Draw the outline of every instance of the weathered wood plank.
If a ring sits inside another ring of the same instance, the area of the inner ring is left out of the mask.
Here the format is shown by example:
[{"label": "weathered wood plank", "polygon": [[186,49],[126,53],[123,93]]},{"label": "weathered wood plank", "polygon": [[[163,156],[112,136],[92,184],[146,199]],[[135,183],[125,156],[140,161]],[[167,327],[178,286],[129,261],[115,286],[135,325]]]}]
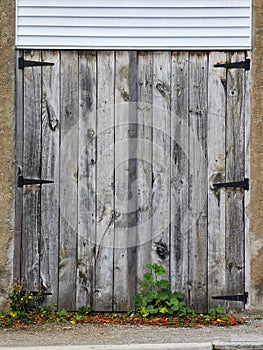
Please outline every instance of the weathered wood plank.
[{"label": "weathered wood plank", "polygon": [[[241,69],[233,69],[227,71],[227,92],[226,145],[226,181],[238,181],[243,179],[245,174],[244,141],[245,107],[245,72]],[[244,291],[244,272],[245,270],[244,261],[244,195],[243,190],[239,189],[226,189],[226,290],[227,294],[242,294]],[[244,53],[234,53],[230,55],[230,61],[233,62],[244,60]],[[230,308],[239,308],[243,305],[239,302],[232,302],[228,304]]]},{"label": "weathered wood plank", "polygon": [[170,252],[170,165],[170,153],[171,105],[170,101],[171,87],[171,52],[154,52],[153,57],[153,137],[152,141],[153,153],[153,158],[152,162],[153,170],[153,200],[152,205],[153,215],[152,219],[153,223],[152,227],[153,233],[152,249],[153,261],[163,266],[166,271],[166,278],[169,278]]},{"label": "weathered wood plank", "polygon": [[78,201],[77,197],[78,193],[77,189],[78,155],[78,102],[78,52],[74,51],[61,51],[61,129],[60,160],[60,253],[59,276],[59,307],[64,307],[73,311],[76,307],[76,289],[77,253],[77,227]]},{"label": "weathered wood plank", "polygon": [[[28,68],[24,70],[24,136],[23,159],[23,176],[27,178],[39,178],[41,166],[41,67]],[[25,287],[31,290],[39,290],[40,286],[39,265],[39,257],[41,224],[40,215],[40,185],[33,186],[24,186],[23,195],[23,210],[22,241],[22,259],[21,274],[25,281]],[[40,61],[41,57],[40,51],[26,51],[24,57],[26,59]]]},{"label": "weathered wood plank", "polygon": [[95,292],[94,309],[97,310],[111,311],[113,304],[113,258],[114,236],[114,221],[115,217],[114,204],[114,170],[115,165],[114,156],[114,79],[115,75],[114,68],[114,60],[115,56],[113,51],[100,51],[97,56],[97,83],[98,87],[97,92],[97,215],[96,249],[95,266]]},{"label": "weathered wood plank", "polygon": [[129,51],[129,83],[130,97],[129,120],[129,172],[128,185],[129,191],[128,214],[128,229],[129,227],[127,243],[128,248],[127,253],[128,259],[128,283],[129,299],[126,309],[131,310],[134,306],[133,298],[136,293],[136,280],[137,282],[136,269],[137,265],[135,265],[137,253],[137,219],[138,215],[137,194],[138,187],[137,176],[137,169],[138,165],[137,154],[137,86],[137,51]]},{"label": "weathered wood plank", "polygon": [[59,220],[59,142],[60,103],[60,56],[58,51],[43,51],[42,56],[42,61],[53,62],[54,66],[42,68],[42,89],[43,93],[42,100],[42,156],[41,175],[42,179],[54,180],[54,184],[47,184],[42,186],[41,193],[41,239],[40,262],[40,273],[41,285],[44,290],[52,293],[52,296],[45,297],[45,302],[52,302],[57,304],[58,300],[58,268]]},{"label": "weathered wood plank", "polygon": [[[114,310],[127,310],[131,309],[132,297],[134,294],[135,281],[134,264],[134,247],[136,244],[136,195],[136,131],[136,108],[133,104],[132,97],[137,91],[131,88],[131,81],[136,81],[136,76],[131,76],[131,71],[136,63],[136,56],[134,57],[127,51],[117,51],[115,65],[116,69],[115,88],[115,227],[114,250],[114,301],[113,306]],[[132,150],[135,150],[134,154],[130,154]],[[132,124],[133,118],[135,122]]]},{"label": "weathered wood plank", "polygon": [[88,306],[93,307],[94,281],[94,267],[95,263],[94,256],[94,251],[96,239],[96,134],[97,130],[96,123],[96,93],[97,89],[96,82],[96,52],[88,52],[84,51],[79,53],[79,90],[80,108],[79,131],[79,146],[78,187],[78,256],[77,279],[77,308],[84,306]]},{"label": "weathered wood plank", "polygon": [[[23,161],[23,141],[24,137],[23,132],[24,108],[24,87],[23,70],[18,68],[18,61],[19,57],[23,57],[23,51],[17,51],[16,54],[16,114],[16,155],[16,177],[18,174],[20,169],[22,169]],[[15,199],[15,213],[14,236],[14,249],[13,272],[13,279],[15,283],[21,280],[21,264],[22,262],[21,257],[22,237],[23,203],[23,189],[16,186]]]},{"label": "weathered wood plank", "polygon": [[226,91],[226,68],[216,68],[213,66],[219,62],[226,62],[227,58],[225,52],[212,52],[209,57],[208,96],[208,125],[207,129],[208,159],[208,179],[209,183],[208,194],[208,304],[210,309],[219,305],[223,306],[224,301],[220,300],[213,300],[211,296],[216,296],[225,295],[225,190],[221,188],[218,192],[213,190],[213,183],[221,182],[225,182],[225,137]]},{"label": "weathered wood plank", "polygon": [[207,167],[206,163],[207,151],[207,143],[206,145],[207,132],[207,53],[191,53],[189,64],[189,131],[190,135],[189,158],[189,249],[189,271],[190,303],[195,306],[195,310],[203,312],[207,309],[207,301],[205,296],[207,295]]},{"label": "weathered wood plank", "polygon": [[147,271],[145,265],[152,262],[151,252],[152,248],[152,173],[152,118],[153,78],[153,54],[149,51],[142,51],[138,53],[137,80],[137,91],[138,95],[137,100],[137,156],[137,205],[138,209],[137,234],[137,257],[136,261],[137,265],[137,279],[138,283],[136,287],[138,293],[140,290],[140,285],[144,275]]},{"label": "weathered wood plank", "polygon": [[189,56],[188,52],[172,52],[171,93],[171,246],[170,281],[172,290],[179,290],[184,293],[187,301],[188,293],[188,200],[188,162],[189,158],[188,149],[188,82],[188,60]]}]

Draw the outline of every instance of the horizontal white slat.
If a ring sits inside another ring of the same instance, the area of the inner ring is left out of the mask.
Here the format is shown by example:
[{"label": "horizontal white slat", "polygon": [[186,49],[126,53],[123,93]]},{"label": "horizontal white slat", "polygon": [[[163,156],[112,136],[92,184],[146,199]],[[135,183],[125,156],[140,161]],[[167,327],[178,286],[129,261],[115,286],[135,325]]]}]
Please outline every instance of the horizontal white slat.
[{"label": "horizontal white slat", "polygon": [[70,22],[70,27],[110,27],[150,27],[164,27],[191,28],[200,27],[204,28],[209,27],[224,27],[233,28],[237,26],[242,27],[250,27],[250,17],[242,17],[238,18],[238,24],[236,18],[233,17],[205,18],[136,18],[136,22],[133,18],[97,18],[75,17],[71,18],[67,17],[20,17],[18,20],[18,27],[23,26],[27,26],[31,27],[36,26],[41,26],[45,28],[50,26],[63,27],[69,26],[69,20]]},{"label": "horizontal white slat", "polygon": [[[249,8],[228,8],[227,10],[223,8],[153,8],[149,8],[145,10],[138,8],[62,8],[34,7],[23,7],[18,9],[18,16],[46,16],[50,17],[54,16],[59,17],[59,16],[76,17],[126,17],[126,18],[133,17],[149,17],[158,18],[162,17],[171,18],[176,18],[180,17],[184,18],[207,17],[249,17],[250,13]],[[70,19],[69,21],[69,27],[70,25]]]},{"label": "horizontal white slat", "polygon": [[50,27],[52,26],[46,28],[40,27],[20,27],[18,31],[18,35],[25,36],[42,36],[49,37],[54,35],[64,37],[99,37],[139,37],[156,38],[160,37],[167,38],[181,37],[188,38],[196,38],[204,36],[204,31],[206,37],[244,37],[248,36],[248,32],[247,28],[232,28],[230,31],[229,28],[221,28],[220,33],[217,28],[195,28],[195,31],[191,28],[138,28],[140,27],[132,28],[110,28],[70,27]]},{"label": "horizontal white slat", "polygon": [[232,48],[249,49],[251,45],[251,0],[121,0],[17,0],[17,38],[16,43],[18,48],[81,48],[85,49],[94,48],[145,48],[161,49],[170,48],[175,49],[184,48],[217,49]]},{"label": "horizontal white slat", "polygon": [[223,0],[219,1],[207,0],[142,0],[99,0],[60,0],[56,1],[52,0],[33,0],[18,0],[18,5],[26,7],[44,7],[98,7],[162,7],[206,7],[206,8],[210,7],[214,8],[223,7],[250,7],[250,0]]},{"label": "horizontal white slat", "polygon": [[41,46],[37,43],[41,42],[44,48],[63,48],[67,47],[72,48],[83,48],[87,47],[94,48],[125,48],[152,48],[165,47],[173,49],[182,48],[209,48],[218,47],[231,49],[232,48],[243,48],[249,46],[249,42],[248,38],[227,38],[198,38],[199,41],[182,38],[129,38],[129,39],[121,37],[117,38],[93,38],[79,37],[77,43],[75,37],[58,37],[54,36],[50,37],[40,37],[28,36],[19,38],[18,46],[24,47],[26,41],[28,48],[38,48]]}]

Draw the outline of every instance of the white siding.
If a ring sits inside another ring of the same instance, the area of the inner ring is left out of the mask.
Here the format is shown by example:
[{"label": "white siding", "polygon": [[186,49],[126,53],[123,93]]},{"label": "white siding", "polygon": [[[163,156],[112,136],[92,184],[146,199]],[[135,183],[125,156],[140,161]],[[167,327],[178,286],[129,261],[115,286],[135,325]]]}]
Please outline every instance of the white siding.
[{"label": "white siding", "polygon": [[82,49],[142,49],[251,49],[251,0],[116,0],[17,0],[17,27],[16,44],[18,48],[50,48],[67,49],[71,48]]}]

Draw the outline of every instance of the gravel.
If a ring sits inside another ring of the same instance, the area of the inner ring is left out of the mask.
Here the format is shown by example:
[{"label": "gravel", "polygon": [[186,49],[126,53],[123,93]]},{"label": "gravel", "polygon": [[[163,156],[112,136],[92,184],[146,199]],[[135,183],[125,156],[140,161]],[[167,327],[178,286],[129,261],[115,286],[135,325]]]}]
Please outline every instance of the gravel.
[{"label": "gravel", "polygon": [[74,325],[68,324],[49,324],[31,325],[24,329],[0,329],[0,347],[9,346],[24,346],[79,345],[123,344],[134,344],[177,343],[198,343],[210,341],[249,342],[263,342],[263,319],[251,319],[246,324],[232,327],[218,327],[214,326],[199,328],[174,328],[142,326],[120,325],[114,325],[104,324],[100,325],[88,324],[78,324]]}]

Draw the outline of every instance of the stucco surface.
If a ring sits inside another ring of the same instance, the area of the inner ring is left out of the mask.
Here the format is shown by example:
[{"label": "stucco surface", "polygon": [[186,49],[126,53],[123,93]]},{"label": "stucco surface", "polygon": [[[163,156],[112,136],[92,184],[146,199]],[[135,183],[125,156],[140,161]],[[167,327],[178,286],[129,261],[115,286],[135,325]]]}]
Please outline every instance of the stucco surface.
[{"label": "stucco surface", "polygon": [[14,111],[15,107],[14,100],[14,51],[15,29],[14,25],[15,7],[15,0],[1,0],[0,5],[0,70],[0,194],[0,284],[0,305],[1,309],[7,307],[7,301],[5,298],[6,292],[12,276],[12,269],[8,264],[10,256],[10,246],[13,235],[13,225],[12,220],[13,200],[14,164],[15,160],[14,151]]},{"label": "stucco surface", "polygon": [[250,168],[251,170],[251,189],[250,218],[250,233],[251,255],[251,288],[250,295],[251,309],[263,309],[263,179],[262,175],[263,169],[263,63],[262,59],[263,55],[263,4],[262,0],[254,0],[254,39],[252,76],[251,97],[251,128],[250,132],[251,142],[250,146],[251,158]]}]

